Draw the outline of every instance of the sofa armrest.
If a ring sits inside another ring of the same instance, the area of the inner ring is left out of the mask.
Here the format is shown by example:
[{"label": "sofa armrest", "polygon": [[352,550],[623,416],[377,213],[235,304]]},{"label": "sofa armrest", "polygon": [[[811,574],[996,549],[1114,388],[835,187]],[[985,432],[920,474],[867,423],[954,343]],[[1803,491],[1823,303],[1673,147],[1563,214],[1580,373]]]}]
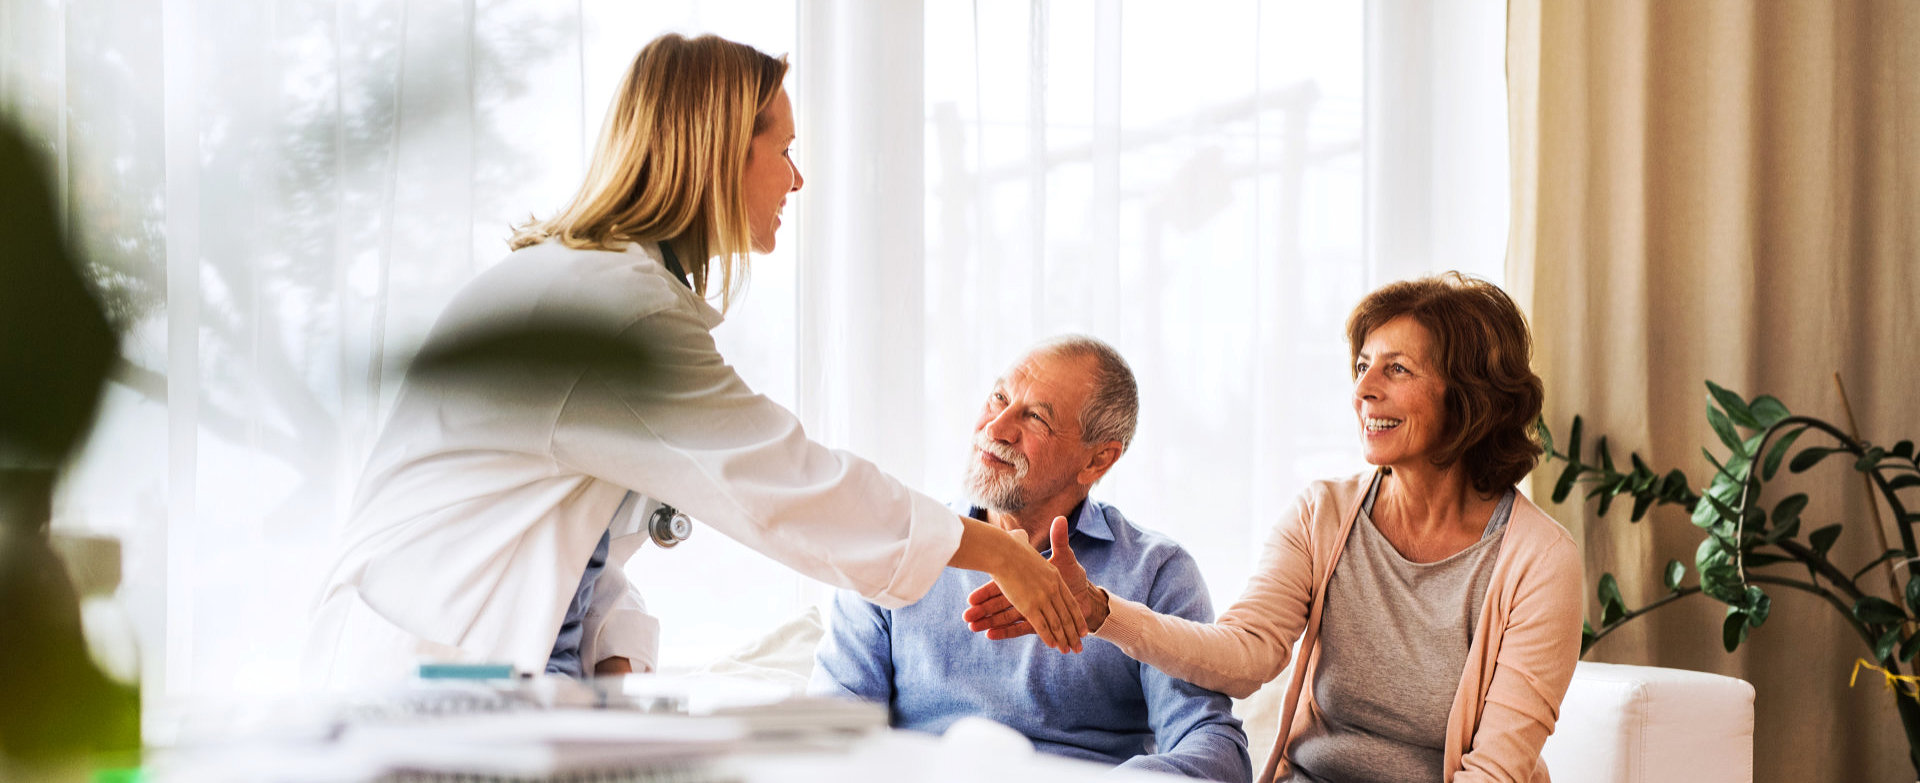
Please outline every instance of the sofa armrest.
[{"label": "sofa armrest", "polygon": [[1668,668],[1580,662],[1562,705],[1556,729],[1542,750],[1554,783],[1657,783],[1677,780],[1692,783],[1750,783],[1753,777],[1754,688],[1746,681],[1719,675]]}]

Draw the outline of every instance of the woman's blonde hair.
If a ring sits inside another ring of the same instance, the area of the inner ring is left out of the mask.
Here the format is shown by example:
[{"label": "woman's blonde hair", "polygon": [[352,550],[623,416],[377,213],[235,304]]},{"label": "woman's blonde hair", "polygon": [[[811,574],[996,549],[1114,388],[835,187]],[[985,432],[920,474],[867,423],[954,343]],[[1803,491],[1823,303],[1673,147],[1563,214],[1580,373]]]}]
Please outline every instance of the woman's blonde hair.
[{"label": "woman's blonde hair", "polygon": [[765,113],[782,86],[788,63],[745,45],[710,35],[691,38],[669,33],[653,40],[637,54],[607,115],[584,182],[565,209],[544,221],[536,219],[517,227],[508,244],[515,250],[552,239],[575,249],[619,250],[629,243],[673,242],[696,294],[709,295],[710,265],[717,259],[720,271],[718,289],[723,311],[746,282],[751,236],[742,190],[751,139],[770,120]]}]

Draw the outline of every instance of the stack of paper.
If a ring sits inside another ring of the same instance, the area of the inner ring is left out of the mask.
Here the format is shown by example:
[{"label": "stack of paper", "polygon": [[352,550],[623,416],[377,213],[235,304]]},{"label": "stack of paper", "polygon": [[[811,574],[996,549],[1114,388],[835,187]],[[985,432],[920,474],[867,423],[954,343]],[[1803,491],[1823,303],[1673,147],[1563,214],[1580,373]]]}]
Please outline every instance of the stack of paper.
[{"label": "stack of paper", "polygon": [[612,773],[684,766],[691,762],[719,757],[747,737],[747,724],[730,718],[694,718],[599,710],[551,710],[462,715],[424,722],[373,724],[353,727],[341,741],[342,751],[393,773],[410,772],[511,779],[539,779],[590,773]]}]

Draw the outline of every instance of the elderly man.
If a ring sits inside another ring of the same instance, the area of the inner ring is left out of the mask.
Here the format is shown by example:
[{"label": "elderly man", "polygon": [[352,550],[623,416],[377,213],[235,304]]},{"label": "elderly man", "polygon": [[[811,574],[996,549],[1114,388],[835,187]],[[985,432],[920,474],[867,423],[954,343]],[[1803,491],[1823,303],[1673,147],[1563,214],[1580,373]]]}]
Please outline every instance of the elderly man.
[{"label": "elderly man", "polygon": [[[961,717],[981,716],[1020,730],[1041,752],[1235,783],[1251,778],[1245,736],[1226,696],[1174,679],[1134,661],[1109,643],[1089,637],[1082,655],[1058,655],[1030,637],[1000,643],[970,632],[961,618],[969,593],[983,584],[986,576],[950,567],[920,602],[897,610],[881,609],[844,590],[836,596],[810,690],[817,694],[847,696],[887,704],[894,727],[940,733]],[[1125,452],[1134,431],[1139,397],[1131,370],[1113,348],[1091,337],[1069,336],[1039,344],[995,384],[976,423],[965,480],[971,502],[954,507],[1024,537],[1044,553],[1064,538],[1093,581],[1161,612],[1207,623],[1214,614],[1193,557],[1165,536],[1137,527],[1111,506],[1088,498],[1089,490]]]}]

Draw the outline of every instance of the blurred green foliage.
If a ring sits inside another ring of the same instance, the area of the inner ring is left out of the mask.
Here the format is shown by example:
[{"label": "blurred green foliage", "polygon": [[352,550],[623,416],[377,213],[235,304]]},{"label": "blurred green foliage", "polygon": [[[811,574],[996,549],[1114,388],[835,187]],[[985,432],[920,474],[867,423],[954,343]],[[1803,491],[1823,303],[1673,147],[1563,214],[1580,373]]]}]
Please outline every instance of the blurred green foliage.
[{"label": "blurred green foliage", "polygon": [[116,337],[62,241],[45,177],[33,153],[12,127],[0,122],[0,216],[7,241],[0,245],[0,630],[0,772],[35,778],[97,766],[123,766],[140,751],[138,689],[111,680],[94,666],[83,634],[78,597],[47,536],[52,492],[58,473],[91,428],[106,373],[116,353]]}]

